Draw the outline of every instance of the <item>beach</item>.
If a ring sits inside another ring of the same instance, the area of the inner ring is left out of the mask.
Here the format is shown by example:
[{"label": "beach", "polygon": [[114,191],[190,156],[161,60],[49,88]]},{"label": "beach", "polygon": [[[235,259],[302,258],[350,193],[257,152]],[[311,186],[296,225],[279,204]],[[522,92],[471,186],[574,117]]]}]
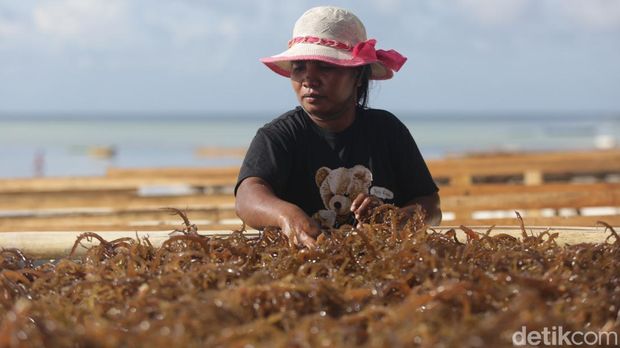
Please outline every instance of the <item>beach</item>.
[{"label": "beach", "polygon": [[[157,209],[168,206],[186,209],[201,226],[208,230],[231,231],[241,224],[234,211],[232,191],[245,150],[257,129],[269,121],[268,116],[236,115],[201,117],[194,115],[134,115],[99,117],[73,115],[0,117],[0,195],[4,201],[0,206],[0,230],[7,232],[30,231],[131,231],[174,229],[178,222]],[[503,225],[518,226],[515,211],[521,213],[529,226],[577,226],[601,229],[597,217],[616,223],[620,210],[618,187],[620,172],[617,146],[620,142],[620,116],[599,114],[595,117],[586,114],[557,116],[524,114],[517,117],[449,114],[425,115],[405,115],[401,119],[413,135],[440,189],[445,226],[471,225],[480,226]]]},{"label": "beach", "polygon": [[[260,115],[239,114],[213,115],[110,115],[96,117],[92,115],[23,115],[5,114],[0,117],[0,177],[66,176],[103,175],[108,167],[124,168],[186,166],[195,167],[210,167],[239,165],[242,159],[237,155],[204,156],[199,153],[203,148],[244,148],[248,146],[257,129],[278,115],[264,113]],[[448,113],[412,114],[403,112],[398,115],[411,132],[425,159],[433,159],[468,153],[569,150],[584,150],[613,147],[620,143],[620,116],[616,114],[597,113],[535,114],[452,114]]]}]

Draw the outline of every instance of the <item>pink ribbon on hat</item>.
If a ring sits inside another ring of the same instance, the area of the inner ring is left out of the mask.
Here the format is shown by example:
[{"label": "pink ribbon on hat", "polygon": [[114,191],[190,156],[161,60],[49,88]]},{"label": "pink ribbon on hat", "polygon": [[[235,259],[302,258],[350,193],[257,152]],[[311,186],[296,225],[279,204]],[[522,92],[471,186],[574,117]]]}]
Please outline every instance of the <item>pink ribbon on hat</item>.
[{"label": "pink ribbon on hat", "polygon": [[368,39],[370,40],[360,42],[353,47],[352,54],[355,57],[368,61],[379,61],[388,68],[394,71],[398,71],[408,59],[393,49],[387,50],[375,50],[376,39]]}]

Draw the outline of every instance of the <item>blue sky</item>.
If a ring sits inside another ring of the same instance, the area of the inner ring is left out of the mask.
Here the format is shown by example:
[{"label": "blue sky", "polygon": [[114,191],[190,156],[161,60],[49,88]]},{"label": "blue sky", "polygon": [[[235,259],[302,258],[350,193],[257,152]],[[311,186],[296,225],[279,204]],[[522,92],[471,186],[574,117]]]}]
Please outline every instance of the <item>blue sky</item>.
[{"label": "blue sky", "polygon": [[[294,106],[295,100],[288,81],[265,68],[257,59],[284,51],[296,19],[308,8],[326,3],[313,1],[101,0],[0,0],[0,113],[56,113],[71,112],[106,113],[158,113],[279,112]],[[397,111],[428,112],[546,112],[587,111],[620,112],[620,0],[414,0],[351,1],[330,2],[354,11],[364,22],[369,36],[378,40],[377,48],[395,48],[410,59],[393,80],[375,83],[371,93],[371,105]]]}]

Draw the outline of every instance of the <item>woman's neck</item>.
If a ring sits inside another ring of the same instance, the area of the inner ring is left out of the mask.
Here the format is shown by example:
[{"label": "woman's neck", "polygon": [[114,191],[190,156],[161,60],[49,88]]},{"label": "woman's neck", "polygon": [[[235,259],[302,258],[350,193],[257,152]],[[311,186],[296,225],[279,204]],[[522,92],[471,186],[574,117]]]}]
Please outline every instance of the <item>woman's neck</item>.
[{"label": "woman's neck", "polygon": [[336,114],[328,115],[314,115],[306,111],[311,120],[319,127],[328,131],[336,133],[341,132],[345,130],[352,125],[355,120],[356,116],[356,106],[353,106]]}]

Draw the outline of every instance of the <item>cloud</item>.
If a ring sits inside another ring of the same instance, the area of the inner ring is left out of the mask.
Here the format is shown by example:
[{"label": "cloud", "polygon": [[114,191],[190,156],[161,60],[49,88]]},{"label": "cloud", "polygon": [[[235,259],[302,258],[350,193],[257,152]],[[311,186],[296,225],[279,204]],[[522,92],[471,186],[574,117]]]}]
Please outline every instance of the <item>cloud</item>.
[{"label": "cloud", "polygon": [[0,11],[0,34],[6,37],[15,36],[20,32],[28,34],[30,42],[38,46],[54,46],[55,51],[61,46],[90,49],[92,48],[109,49],[171,44],[181,46],[216,39],[228,42],[238,37],[244,18],[238,15],[233,5],[227,9],[217,8],[205,2],[182,1],[146,0],[44,0],[35,2],[15,21],[4,20]]},{"label": "cloud", "polygon": [[119,0],[63,0],[61,1],[49,1],[38,3],[33,10],[32,15],[35,32],[58,42],[74,44],[85,46],[108,46],[126,37],[128,24],[130,22],[126,2]]},{"label": "cloud", "polygon": [[15,10],[5,5],[0,4],[0,44],[7,41],[17,37],[23,35],[25,28],[23,21]]},{"label": "cloud", "polygon": [[591,30],[611,30],[620,28],[620,1],[616,0],[553,0],[550,4],[562,13],[575,23]]},{"label": "cloud", "polygon": [[[256,13],[250,10],[241,12],[237,6],[219,3],[185,0],[174,1],[158,0],[22,0],[30,3],[0,5],[0,50],[11,50],[16,53],[29,55],[29,61],[41,60],[50,62],[49,57],[55,57],[68,66],[73,66],[83,70],[94,69],[159,69],[171,70],[178,69],[191,72],[219,69],[232,55],[239,43],[242,28],[252,22],[251,18]],[[7,69],[0,66],[0,70]]]},{"label": "cloud", "polygon": [[240,20],[233,14],[218,11],[215,9],[204,6],[198,6],[187,3],[179,2],[168,2],[163,3],[159,6],[151,8],[144,17],[146,26],[149,26],[151,30],[154,30],[154,35],[161,34],[168,35],[175,44],[182,45],[208,40],[221,40],[221,42],[235,40],[239,33],[239,24]]},{"label": "cloud", "polygon": [[525,10],[529,7],[531,0],[457,0],[457,4],[468,14],[483,24],[491,25],[504,24],[509,24],[519,19],[524,14]]},{"label": "cloud", "polygon": [[0,21],[0,37],[10,37],[18,35],[22,30],[18,23],[13,22],[9,21]]},{"label": "cloud", "polygon": [[522,22],[526,20],[526,14],[530,17],[540,15],[544,16],[553,21],[563,20],[568,22],[574,30],[584,29],[593,30],[611,30],[620,28],[620,1],[615,0],[490,0],[457,0],[458,5],[465,15],[484,25],[499,26],[504,26]]},{"label": "cloud", "polygon": [[398,14],[401,9],[402,4],[401,0],[377,0],[372,2],[373,7],[378,11],[383,14],[389,15]]}]

